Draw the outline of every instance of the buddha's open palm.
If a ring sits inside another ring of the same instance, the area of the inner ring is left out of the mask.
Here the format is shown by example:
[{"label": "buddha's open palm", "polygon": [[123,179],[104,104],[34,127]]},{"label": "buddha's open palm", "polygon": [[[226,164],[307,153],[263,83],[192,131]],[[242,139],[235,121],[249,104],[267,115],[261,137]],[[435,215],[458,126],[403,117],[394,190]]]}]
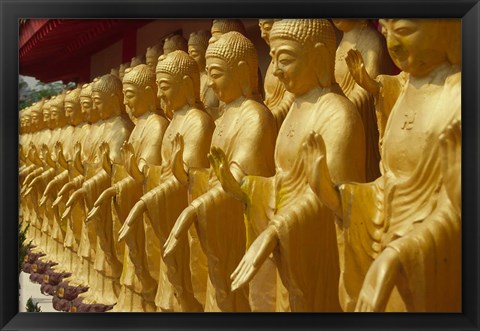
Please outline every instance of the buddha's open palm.
[{"label": "buddha's open palm", "polygon": [[259,235],[249,248],[237,267],[231,276],[232,283],[231,286],[232,292],[246,285],[251,281],[262,265],[278,244],[278,234],[273,226],[269,226]]}]

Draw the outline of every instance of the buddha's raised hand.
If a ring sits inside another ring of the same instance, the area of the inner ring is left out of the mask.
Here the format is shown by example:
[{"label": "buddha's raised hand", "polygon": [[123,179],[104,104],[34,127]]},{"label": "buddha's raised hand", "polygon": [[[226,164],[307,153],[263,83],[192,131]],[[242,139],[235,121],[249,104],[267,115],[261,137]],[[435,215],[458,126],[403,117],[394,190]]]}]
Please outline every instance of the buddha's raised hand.
[{"label": "buddha's raised hand", "polygon": [[375,96],[379,93],[379,85],[368,73],[365,68],[363,57],[359,51],[355,49],[350,49],[347,53],[345,60],[349,70],[356,83]]},{"label": "buddha's raised hand", "polygon": [[278,234],[273,226],[268,226],[255,240],[249,248],[237,267],[230,277],[232,281],[231,290],[234,291],[246,285],[251,281],[262,265],[278,244]]},{"label": "buddha's raised hand", "polygon": [[81,158],[81,148],[82,150],[81,144],[80,142],[76,142],[74,146],[74,156],[73,161],[74,167],[79,173],[83,173],[84,171],[84,170]]},{"label": "buddha's raised hand", "polygon": [[323,139],[321,135],[313,131],[307,137],[302,145],[305,168],[308,182],[311,188],[324,204],[334,212],[338,216],[342,218],[341,206],[340,201],[340,197],[331,178],[327,163],[326,147]]},{"label": "buddha's raised hand", "polygon": [[110,176],[111,172],[112,162],[111,163],[110,156],[110,147],[108,143],[109,142],[104,141],[100,146],[100,151],[102,155],[102,167]]},{"label": "buddha's raised hand", "polygon": [[208,154],[208,158],[212,167],[224,190],[235,198],[244,202],[247,200],[247,199],[244,193],[241,189],[241,185],[237,182],[230,169],[229,162],[225,154],[221,148],[217,147],[212,147],[210,153]]},{"label": "buddha's raised hand", "polygon": [[139,200],[130,211],[129,214],[126,219],[119,232],[119,236],[118,241],[122,240],[127,236],[134,224],[138,222],[141,218],[141,217],[146,210],[146,206],[144,201],[143,200]]},{"label": "buddha's raised hand", "polygon": [[442,160],[442,164],[443,182],[446,188],[447,194],[455,209],[459,214],[461,211],[461,143],[462,145],[461,136],[461,123],[459,119],[454,119],[451,124],[449,124],[439,138],[440,140],[440,148]]},{"label": "buddha's raised hand", "polygon": [[179,133],[177,133],[172,141],[172,170],[173,174],[179,182],[186,186],[188,185],[188,175],[184,167],[183,153],[184,151],[184,143],[183,136]]},{"label": "buddha's raised hand", "polygon": [[65,158],[63,151],[63,146],[61,142],[59,141],[57,141],[54,147],[55,149],[55,154],[57,157],[57,161],[64,169],[68,169],[68,164]]},{"label": "buddha's raised hand", "polygon": [[125,141],[121,148],[122,156],[126,170],[131,177],[137,182],[143,182],[144,176],[140,169],[138,167],[138,160],[132,144]]}]

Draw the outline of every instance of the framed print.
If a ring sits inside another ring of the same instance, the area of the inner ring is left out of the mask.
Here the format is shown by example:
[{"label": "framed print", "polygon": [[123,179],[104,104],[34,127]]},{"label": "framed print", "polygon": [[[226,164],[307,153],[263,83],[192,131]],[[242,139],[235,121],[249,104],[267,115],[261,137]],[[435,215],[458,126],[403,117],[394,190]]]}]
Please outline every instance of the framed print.
[{"label": "framed print", "polygon": [[[457,1],[253,1],[2,1],[1,27],[1,195],[0,324],[2,330],[207,329],[293,329],[297,330],[357,329],[479,329],[479,276],[478,177],[479,3],[473,0]],[[26,298],[45,295],[49,312],[29,313],[39,308]],[[32,76],[41,81],[32,89],[23,76]]]}]

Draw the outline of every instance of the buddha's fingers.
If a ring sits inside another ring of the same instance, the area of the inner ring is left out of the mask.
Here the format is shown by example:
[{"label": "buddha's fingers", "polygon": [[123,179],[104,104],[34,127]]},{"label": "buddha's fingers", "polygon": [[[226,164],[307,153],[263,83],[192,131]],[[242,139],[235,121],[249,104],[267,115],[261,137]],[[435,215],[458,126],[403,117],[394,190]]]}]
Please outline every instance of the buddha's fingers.
[{"label": "buddha's fingers", "polygon": [[235,291],[243,287],[249,283],[253,277],[255,273],[254,267],[250,264],[245,264],[235,278],[231,285],[231,291]]},{"label": "buddha's fingers", "polygon": [[93,207],[87,215],[86,220],[85,218],[85,222],[87,222],[93,219],[96,215],[99,209],[99,207],[97,206],[95,207]]},{"label": "buddha's fingers", "polygon": [[171,254],[175,251],[178,244],[178,241],[173,232],[171,232],[168,238],[165,243],[164,248],[164,252],[163,256],[164,260],[167,260],[171,258]]},{"label": "buddha's fingers", "polygon": [[119,236],[118,241],[119,242],[125,239],[130,230],[130,226],[126,223],[124,223],[121,228],[119,232]]},{"label": "buddha's fingers", "polygon": [[52,204],[53,207],[56,207],[63,199],[63,195],[59,195]]},{"label": "buddha's fingers", "polygon": [[45,195],[43,195],[39,202],[39,206],[43,206],[46,202],[47,196]]},{"label": "buddha's fingers", "polygon": [[104,204],[106,201],[114,196],[115,196],[116,190],[116,188],[114,187],[110,187],[102,192],[101,194],[94,204],[94,207],[98,207]]},{"label": "buddha's fingers", "polygon": [[175,236],[175,238],[180,238],[184,236],[188,233],[188,230],[193,223],[195,222],[196,218],[196,211],[194,207],[190,206],[188,206],[181,214],[178,218],[172,230],[172,231]]},{"label": "buddha's fingers", "polygon": [[81,188],[73,193],[72,195],[68,200],[66,204],[66,207],[70,207],[71,206],[79,199],[86,194],[85,189]]},{"label": "buddha's fingers", "polygon": [[245,258],[242,258],[242,259],[236,268],[233,272],[230,277],[230,278],[233,282],[242,271],[246,263]]},{"label": "buddha's fingers", "polygon": [[71,208],[73,207],[69,206],[65,209],[65,210],[63,214],[62,215],[62,220],[66,218],[70,215],[71,211]]},{"label": "buddha's fingers", "polygon": [[74,184],[72,182],[68,182],[70,183],[65,184],[60,191],[59,190],[58,196],[62,196],[64,195],[73,188]]}]

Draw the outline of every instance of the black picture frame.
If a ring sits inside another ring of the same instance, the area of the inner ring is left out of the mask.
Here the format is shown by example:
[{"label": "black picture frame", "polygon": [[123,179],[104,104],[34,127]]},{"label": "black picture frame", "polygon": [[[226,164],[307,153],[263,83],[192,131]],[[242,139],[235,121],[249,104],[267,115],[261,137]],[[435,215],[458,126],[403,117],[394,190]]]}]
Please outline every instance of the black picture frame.
[{"label": "black picture frame", "polygon": [[[477,0],[334,0],[299,1],[289,0],[230,1],[212,0],[145,0],[107,1],[81,0],[71,1],[49,0],[0,0],[0,55],[0,103],[0,213],[1,258],[0,263],[0,330],[209,330],[337,330],[388,329],[403,330],[412,329],[479,330],[479,272],[480,268],[478,212],[479,170],[479,113],[480,5]],[[18,313],[17,237],[18,217],[18,101],[18,19],[23,18],[227,18],[313,17],[340,17],[378,18],[386,17],[462,18],[462,130],[463,134],[462,179],[462,252],[463,312],[438,314],[430,313],[413,314],[303,313],[131,313],[100,314]]]}]

